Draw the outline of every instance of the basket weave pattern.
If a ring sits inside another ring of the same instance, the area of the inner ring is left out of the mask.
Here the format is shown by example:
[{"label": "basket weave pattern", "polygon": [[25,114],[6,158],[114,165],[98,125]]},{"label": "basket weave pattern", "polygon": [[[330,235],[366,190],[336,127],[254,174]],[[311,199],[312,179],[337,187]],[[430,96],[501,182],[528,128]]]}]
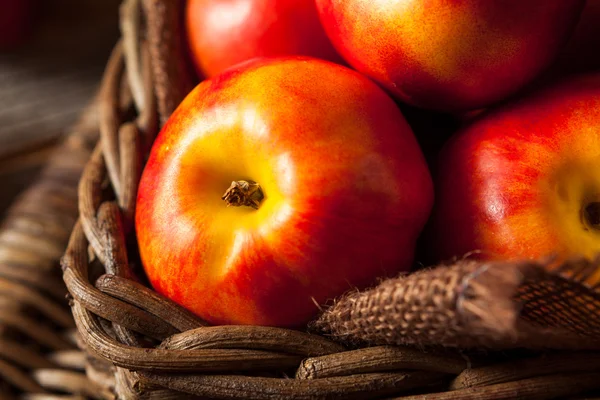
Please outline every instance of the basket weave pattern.
[{"label": "basket weave pattern", "polygon": [[71,306],[82,344],[90,356],[88,376],[120,398],[168,399],[193,398],[242,399],[359,399],[401,395],[414,399],[475,398],[479,399],[508,398],[530,395],[540,399],[572,395],[600,388],[600,353],[559,352],[544,356],[529,352],[527,357],[466,355],[439,347],[510,349],[515,347],[567,349],[600,349],[600,294],[580,283],[595,263],[568,263],[563,269],[571,273],[571,280],[547,272],[538,264],[484,264],[466,261],[389,280],[368,291],[349,294],[334,304],[312,325],[313,333],[254,326],[211,326],[148,288],[142,281],[133,228],[136,190],[143,163],[160,125],[189,90],[189,82],[179,32],[180,5],[178,1],[128,0],[123,4],[123,37],[108,63],[98,103],[100,140],[85,168],[79,186],[79,216],[62,262],[65,282],[72,297]]},{"label": "basket weave pattern", "polygon": [[61,279],[58,261],[63,252],[77,217],[77,183],[98,136],[97,121],[95,109],[89,109],[53,154],[36,182],[23,193],[8,211],[0,229],[0,399],[13,399],[17,392],[30,399],[50,397],[52,393],[70,393],[75,398],[109,398],[113,395],[101,385],[94,385],[85,375],[86,355],[77,349],[75,325],[65,300],[66,290]]}]

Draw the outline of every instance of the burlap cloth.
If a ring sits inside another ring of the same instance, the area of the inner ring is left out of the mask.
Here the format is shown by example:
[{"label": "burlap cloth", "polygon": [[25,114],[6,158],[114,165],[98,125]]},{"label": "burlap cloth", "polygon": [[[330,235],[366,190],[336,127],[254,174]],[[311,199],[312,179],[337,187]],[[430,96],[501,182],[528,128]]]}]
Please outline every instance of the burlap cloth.
[{"label": "burlap cloth", "polygon": [[353,343],[437,346],[468,348],[481,347],[493,349],[520,348],[591,349],[600,347],[600,294],[582,282],[597,267],[596,263],[581,261],[566,263],[562,269],[569,271],[569,279],[549,272],[542,265],[533,263],[486,263],[465,260],[452,265],[423,270],[406,276],[387,280],[371,290],[349,294],[335,302],[313,325],[314,329],[342,341]]}]

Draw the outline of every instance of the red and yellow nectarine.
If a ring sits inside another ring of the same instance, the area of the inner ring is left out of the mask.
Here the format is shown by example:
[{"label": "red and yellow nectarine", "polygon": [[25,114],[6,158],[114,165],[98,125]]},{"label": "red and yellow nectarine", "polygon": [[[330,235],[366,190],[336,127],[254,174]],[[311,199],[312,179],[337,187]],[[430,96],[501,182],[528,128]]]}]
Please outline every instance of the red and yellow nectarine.
[{"label": "red and yellow nectarine", "polygon": [[155,142],[140,183],[137,202],[136,227],[141,256],[149,280],[157,291],[215,324],[248,324],[299,327],[317,313],[319,304],[355,287],[364,288],[380,278],[410,269],[416,240],[427,219],[433,202],[432,182],[424,158],[410,129],[394,102],[375,83],[345,67],[314,59],[294,58],[282,60],[259,60],[235,67],[195,88],[171,116]]},{"label": "red and yellow nectarine", "polygon": [[[555,255],[560,260],[578,256],[593,257],[600,253],[600,74],[578,78],[547,89],[482,116],[451,139],[442,152],[436,184],[436,203],[432,225],[432,236],[430,244],[436,247],[440,258],[459,256],[472,251],[480,251],[479,257],[487,259],[539,259]],[[600,282],[600,270],[591,281]]]},{"label": "red and yellow nectarine", "polygon": [[211,77],[238,63],[257,57],[269,57],[293,55],[310,56],[338,62],[342,60],[327,37],[320,22],[314,0],[187,0],[186,11],[186,32],[193,62],[201,76]]},{"label": "red and yellow nectarine", "polygon": [[462,111],[484,107],[503,99],[512,94],[527,83],[552,61],[560,47],[567,39],[584,5],[585,0],[545,0],[541,1],[501,0],[317,0],[317,7],[327,33],[340,53],[352,66],[379,82],[402,101],[418,106],[443,111]]}]

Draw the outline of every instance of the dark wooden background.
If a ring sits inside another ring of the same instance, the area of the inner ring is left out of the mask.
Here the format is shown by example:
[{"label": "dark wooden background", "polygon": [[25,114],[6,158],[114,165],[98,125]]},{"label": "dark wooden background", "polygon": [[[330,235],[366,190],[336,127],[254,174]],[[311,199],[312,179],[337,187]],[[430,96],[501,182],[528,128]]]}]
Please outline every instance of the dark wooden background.
[{"label": "dark wooden background", "polygon": [[37,0],[34,28],[28,41],[18,48],[9,52],[0,52],[0,218],[4,210],[18,192],[28,185],[35,176],[61,134],[73,123],[84,106],[91,100],[97,89],[105,63],[118,36],[118,10],[119,0]]}]

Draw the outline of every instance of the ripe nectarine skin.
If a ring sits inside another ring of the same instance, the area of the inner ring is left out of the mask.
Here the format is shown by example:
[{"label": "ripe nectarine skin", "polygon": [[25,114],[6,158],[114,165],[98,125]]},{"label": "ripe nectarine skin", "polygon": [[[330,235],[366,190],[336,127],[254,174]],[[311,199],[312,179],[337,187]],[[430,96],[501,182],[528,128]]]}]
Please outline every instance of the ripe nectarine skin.
[{"label": "ripe nectarine skin", "polygon": [[[136,225],[141,257],[150,282],[157,291],[215,324],[248,324],[300,327],[318,312],[317,305],[356,287],[362,288],[375,283],[378,278],[410,269],[416,240],[427,219],[433,202],[432,182],[424,158],[410,129],[396,105],[375,83],[347,68],[317,59],[294,58],[279,60],[257,60],[232,69],[197,86],[171,116],[155,142],[140,183],[137,202]],[[221,199],[233,183],[242,180],[260,185],[264,195],[257,208],[229,206]]]},{"label": "ripe nectarine skin", "polygon": [[340,53],[352,66],[379,82],[402,101],[421,107],[445,111],[462,111],[484,107],[503,99],[512,94],[533,78],[552,61],[561,45],[566,41],[584,5],[585,0],[546,0],[542,1],[510,0],[317,0],[317,6],[325,30]]},{"label": "ripe nectarine skin", "polygon": [[[436,247],[438,256],[443,259],[473,251],[481,251],[480,258],[501,260],[535,259],[556,256],[558,261],[577,256],[595,257],[600,251],[600,146],[600,74],[567,81],[484,115],[453,137],[442,152],[436,184],[436,204],[432,220],[431,245]],[[600,281],[600,270],[592,280],[596,282]]]},{"label": "ripe nectarine skin", "polygon": [[343,62],[326,35],[319,19],[314,0],[187,0],[185,17],[187,37],[193,63],[201,76],[211,77],[238,63],[258,57],[269,57],[295,55],[309,56],[337,62]]}]

